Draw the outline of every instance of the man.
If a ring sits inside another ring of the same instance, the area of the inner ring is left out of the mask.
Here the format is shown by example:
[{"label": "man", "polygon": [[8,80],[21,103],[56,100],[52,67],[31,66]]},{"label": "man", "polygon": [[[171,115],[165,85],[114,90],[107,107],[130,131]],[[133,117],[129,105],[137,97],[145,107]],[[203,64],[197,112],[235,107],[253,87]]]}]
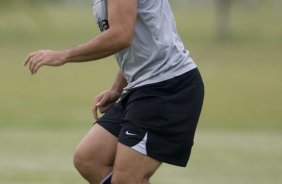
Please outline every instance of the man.
[{"label": "man", "polygon": [[[61,51],[45,50],[36,51],[28,55],[25,64],[29,66],[31,73],[35,74],[41,66],[47,65],[52,66],[59,66],[69,62],[82,62],[100,59],[115,54],[120,70],[112,87],[97,96],[93,108],[93,113],[97,122],[77,147],[74,157],[74,164],[82,176],[91,184],[104,184],[108,183],[119,184],[144,184],[149,183],[149,179],[163,162],[179,166],[186,166],[189,159],[194,136],[203,101],[204,89],[201,77],[196,66],[178,35],[173,15],[167,0],[93,0],[94,15],[102,33],[92,40],[73,48]],[[98,110],[105,114],[99,119],[97,115]]]}]

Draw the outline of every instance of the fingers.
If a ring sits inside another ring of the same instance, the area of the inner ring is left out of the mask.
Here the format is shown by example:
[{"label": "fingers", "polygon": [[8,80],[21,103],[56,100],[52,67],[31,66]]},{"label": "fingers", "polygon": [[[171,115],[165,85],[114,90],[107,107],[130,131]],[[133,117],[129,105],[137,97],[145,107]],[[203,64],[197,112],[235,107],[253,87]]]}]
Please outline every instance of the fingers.
[{"label": "fingers", "polygon": [[36,52],[35,52],[28,54],[28,55],[25,60],[23,64],[25,66],[30,62],[32,57],[38,53]]},{"label": "fingers", "polygon": [[97,111],[98,109],[101,105],[101,99],[103,99],[103,93],[102,95],[98,95],[95,99],[94,106],[93,105],[93,110],[92,110],[95,120],[99,119],[98,118],[98,112]]},{"label": "fingers", "polygon": [[35,74],[40,67],[44,64],[44,58],[38,57],[39,58],[35,58],[32,62],[31,61],[29,67],[31,74]]},{"label": "fingers", "polygon": [[92,112],[94,116],[94,119],[97,120],[98,120],[98,113],[97,112],[98,106],[94,105]]},{"label": "fingers", "polygon": [[38,57],[39,56],[35,57],[34,57],[30,60],[29,65],[29,69],[32,75],[33,73],[34,75],[34,68],[38,62],[39,59],[37,59]]},{"label": "fingers", "polygon": [[37,62],[34,66],[33,71],[32,69],[34,75],[35,74],[36,74],[40,67],[44,65],[44,61],[39,61],[41,62]]},{"label": "fingers", "polygon": [[101,107],[99,107],[99,109],[100,113],[104,113],[110,108],[112,104],[109,104],[109,105]]},{"label": "fingers", "polygon": [[31,74],[35,74],[41,66],[45,65],[52,66],[60,66],[64,64],[65,64],[65,53],[52,50],[39,50],[39,51],[29,54],[23,64],[24,64],[24,66],[28,65],[30,70]]},{"label": "fingers", "polygon": [[104,96],[98,98],[97,101],[96,105],[99,107],[101,107],[105,105],[108,99],[106,95],[102,95]]},{"label": "fingers", "polygon": [[28,65],[29,67],[29,71],[30,69],[31,74],[35,74],[38,70],[44,63],[43,60],[44,58],[42,56],[42,51],[36,51],[38,52],[34,52],[30,54],[29,54],[24,62],[24,66]]},{"label": "fingers", "polygon": [[95,100],[92,111],[93,111],[94,118],[97,120],[98,118],[98,114],[97,112],[99,108],[100,113],[104,113],[117,101],[120,96],[121,95],[110,89],[103,92],[96,97]]},{"label": "fingers", "polygon": [[101,114],[102,114],[106,113],[109,108],[110,108],[112,104],[109,105],[105,106],[95,106],[93,109],[93,113],[95,120],[98,120],[99,118],[98,113],[98,109]]},{"label": "fingers", "polygon": [[98,115],[98,111],[99,109],[100,113],[105,113],[109,108],[112,104],[111,102],[110,104],[110,96],[108,91],[105,91],[103,92],[95,98],[95,100],[93,108],[93,114],[95,119],[97,120],[99,118]]}]

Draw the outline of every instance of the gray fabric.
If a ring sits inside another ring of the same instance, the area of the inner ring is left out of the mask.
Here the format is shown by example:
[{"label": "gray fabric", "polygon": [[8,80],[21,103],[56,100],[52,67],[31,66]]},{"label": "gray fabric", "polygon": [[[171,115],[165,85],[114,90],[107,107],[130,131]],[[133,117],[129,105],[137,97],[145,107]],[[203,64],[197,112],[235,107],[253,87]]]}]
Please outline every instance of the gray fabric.
[{"label": "gray fabric", "polygon": [[[138,8],[134,39],[131,46],[117,53],[115,56],[122,71],[128,83],[127,89],[142,86],[148,84],[160,82],[180,75],[196,68],[196,66],[189,54],[189,50],[186,50],[177,32],[174,18],[168,0],[137,0],[138,2],[137,8]],[[101,30],[101,21],[107,20],[107,10],[103,7],[107,6],[107,0],[94,0],[93,3],[94,14]]]}]

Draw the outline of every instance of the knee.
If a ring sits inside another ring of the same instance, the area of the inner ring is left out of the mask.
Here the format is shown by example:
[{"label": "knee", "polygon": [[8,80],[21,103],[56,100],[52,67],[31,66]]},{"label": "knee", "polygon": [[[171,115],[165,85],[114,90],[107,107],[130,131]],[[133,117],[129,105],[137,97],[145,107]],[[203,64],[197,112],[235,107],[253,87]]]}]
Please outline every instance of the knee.
[{"label": "knee", "polygon": [[84,175],[85,175],[91,170],[93,170],[89,168],[91,167],[89,163],[90,161],[89,157],[88,159],[87,157],[83,151],[78,147],[77,147],[74,153],[73,158],[73,163],[75,167],[78,171]]},{"label": "knee", "polygon": [[96,159],[97,156],[91,154],[90,156],[84,149],[82,149],[78,146],[74,152],[73,161],[75,167],[84,179],[91,183],[99,183],[103,178],[106,175],[113,170],[111,166],[103,165],[101,162],[100,164],[99,158]]}]

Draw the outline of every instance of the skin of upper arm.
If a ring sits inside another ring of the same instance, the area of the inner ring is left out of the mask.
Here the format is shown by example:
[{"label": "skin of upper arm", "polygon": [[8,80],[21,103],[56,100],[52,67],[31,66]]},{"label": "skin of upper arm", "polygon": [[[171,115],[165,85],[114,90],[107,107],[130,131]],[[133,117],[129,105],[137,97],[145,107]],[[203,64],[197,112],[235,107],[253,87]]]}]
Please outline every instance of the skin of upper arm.
[{"label": "skin of upper arm", "polygon": [[108,19],[110,28],[106,31],[110,31],[114,34],[116,34],[115,38],[117,42],[125,45],[125,47],[129,46],[132,42],[134,36],[134,32],[137,14],[137,0],[108,0]]}]

